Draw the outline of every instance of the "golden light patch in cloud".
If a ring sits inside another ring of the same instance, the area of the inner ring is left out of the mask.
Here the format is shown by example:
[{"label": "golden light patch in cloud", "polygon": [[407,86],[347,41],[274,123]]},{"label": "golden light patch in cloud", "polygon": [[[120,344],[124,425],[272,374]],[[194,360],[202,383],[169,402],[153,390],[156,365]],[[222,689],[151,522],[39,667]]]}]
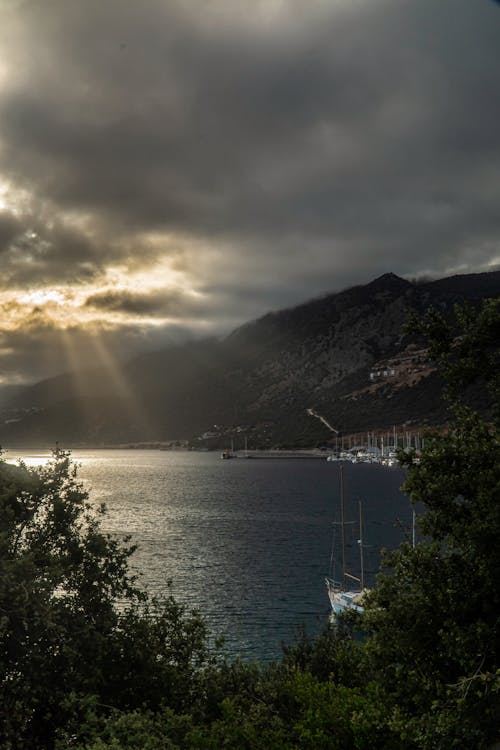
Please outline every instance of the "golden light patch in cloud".
[{"label": "golden light patch in cloud", "polygon": [[72,328],[81,328],[89,332],[117,328],[124,325],[158,326],[176,320],[176,316],[168,312],[141,313],[118,308],[114,309],[97,308],[87,304],[87,300],[103,295],[141,295],[160,298],[177,294],[181,297],[200,298],[200,293],[193,289],[184,272],[172,269],[168,260],[163,259],[149,268],[133,271],[125,264],[108,267],[97,283],[46,286],[35,288],[11,290],[0,294],[0,306],[3,316],[3,329],[11,331],[41,325],[61,330]]},{"label": "golden light patch in cloud", "polygon": [[56,305],[63,305],[67,300],[67,295],[62,292],[62,291],[54,289],[37,289],[20,296],[19,301],[21,304],[42,306],[48,303],[53,303]]},{"label": "golden light patch in cloud", "polygon": [[2,312],[2,329],[11,331],[31,325],[36,317],[38,325],[42,322],[47,325],[55,327],[65,327],[79,321],[77,311],[81,303],[78,298],[78,293],[67,287],[53,287],[45,288],[41,287],[27,290],[14,290],[0,294],[0,308]]}]

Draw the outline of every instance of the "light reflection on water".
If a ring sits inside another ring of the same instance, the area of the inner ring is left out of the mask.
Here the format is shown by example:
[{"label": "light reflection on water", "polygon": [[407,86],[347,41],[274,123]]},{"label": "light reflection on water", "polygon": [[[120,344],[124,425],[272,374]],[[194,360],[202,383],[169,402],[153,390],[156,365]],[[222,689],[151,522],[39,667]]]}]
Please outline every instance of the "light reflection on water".
[{"label": "light reflection on water", "polygon": [[[109,511],[103,523],[105,530],[120,536],[130,535],[139,548],[133,558],[133,568],[141,575],[141,583],[153,594],[165,594],[172,579],[174,595],[190,609],[200,609],[214,634],[224,636],[226,652],[246,658],[270,659],[280,655],[280,641],[290,641],[295,627],[303,623],[314,633],[328,619],[329,605],[323,579],[329,572],[333,520],[338,503],[338,465],[324,461],[299,459],[283,460],[220,461],[218,454],[127,450],[76,450],[73,457],[80,465],[79,475],[95,504],[105,502]],[[403,538],[403,531],[394,525],[396,517],[409,527],[411,513],[408,501],[399,491],[403,473],[373,465],[347,465],[344,470],[347,511],[350,518],[357,519],[358,499],[363,501],[368,579],[372,584],[380,546],[396,546]],[[30,466],[47,461],[51,452],[19,453]],[[357,561],[358,550],[354,539],[346,551],[354,567]],[[8,461],[18,455],[11,451]]]},{"label": "light reflection on water", "polygon": [[7,463],[16,463],[20,458],[26,466],[31,467],[43,465],[47,463],[51,459],[52,455],[50,451],[37,453],[25,453],[22,451],[6,451],[3,457]]}]

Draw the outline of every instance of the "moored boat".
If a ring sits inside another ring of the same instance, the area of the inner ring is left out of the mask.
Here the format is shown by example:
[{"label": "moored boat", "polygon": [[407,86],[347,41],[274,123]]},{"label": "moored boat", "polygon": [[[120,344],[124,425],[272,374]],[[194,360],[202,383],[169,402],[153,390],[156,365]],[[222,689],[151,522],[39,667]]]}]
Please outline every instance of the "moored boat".
[{"label": "moored boat", "polygon": [[231,442],[231,449],[227,448],[222,451],[221,455],[221,459],[226,460],[230,459],[237,458],[237,454],[234,451],[234,445],[232,439]]},{"label": "moored boat", "polygon": [[339,583],[337,583],[328,576],[325,580],[327,587],[327,591],[334,616],[344,614],[348,611],[354,611],[360,613],[364,611],[363,601],[366,590],[356,591],[349,590],[344,591]]},{"label": "moored boat", "polygon": [[[360,613],[364,612],[363,601],[366,591],[364,583],[364,556],[362,510],[360,501],[359,506],[359,538],[358,542],[360,554],[360,576],[355,576],[347,569],[346,558],[345,516],[343,467],[341,463],[340,468],[340,497],[342,569],[342,580],[338,581],[329,576],[325,578],[328,596],[334,616],[342,615],[350,611]],[[335,550],[332,550],[332,561],[334,558]]]}]

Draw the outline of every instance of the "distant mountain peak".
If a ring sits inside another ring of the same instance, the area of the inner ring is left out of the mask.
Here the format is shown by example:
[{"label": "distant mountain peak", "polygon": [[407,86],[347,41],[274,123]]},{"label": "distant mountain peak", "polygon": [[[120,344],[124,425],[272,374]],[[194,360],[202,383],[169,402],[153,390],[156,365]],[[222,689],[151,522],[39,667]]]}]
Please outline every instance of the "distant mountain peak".
[{"label": "distant mountain peak", "polygon": [[384,280],[385,281],[396,280],[400,282],[405,280],[401,277],[397,275],[392,272],[388,272],[381,275],[374,280],[375,281],[380,281]]},{"label": "distant mountain peak", "polygon": [[365,286],[370,289],[374,287],[381,288],[387,288],[392,289],[396,288],[400,289],[407,288],[412,286],[411,282],[391,272],[388,272],[376,278]]}]

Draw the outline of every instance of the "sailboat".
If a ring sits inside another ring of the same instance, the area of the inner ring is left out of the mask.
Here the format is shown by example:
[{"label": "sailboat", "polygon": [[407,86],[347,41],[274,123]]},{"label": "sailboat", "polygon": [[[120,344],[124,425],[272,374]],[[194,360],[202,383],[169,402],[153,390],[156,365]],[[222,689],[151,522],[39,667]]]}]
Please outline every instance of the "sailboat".
[{"label": "sailboat", "polygon": [[346,561],[345,509],[344,504],[344,487],[343,466],[340,464],[340,500],[341,524],[342,570],[342,581],[337,581],[330,577],[325,578],[329,598],[333,613],[336,616],[352,611],[360,613],[364,612],[363,599],[365,594],[364,571],[364,557],[362,511],[361,502],[359,504],[359,523],[360,577],[356,576],[348,571]]}]

